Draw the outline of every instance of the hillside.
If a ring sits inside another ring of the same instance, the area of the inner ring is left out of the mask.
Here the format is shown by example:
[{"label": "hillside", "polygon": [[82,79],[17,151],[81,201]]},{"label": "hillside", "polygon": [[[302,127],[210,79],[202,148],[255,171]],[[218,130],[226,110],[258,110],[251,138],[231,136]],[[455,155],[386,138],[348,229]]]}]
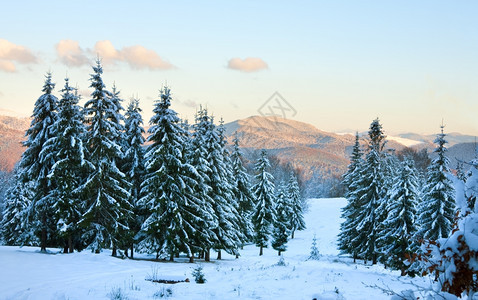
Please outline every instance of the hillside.
[{"label": "hillside", "polygon": [[[340,177],[346,170],[349,163],[349,158],[356,136],[349,134],[339,134],[322,131],[307,123],[276,117],[268,117],[254,116],[225,124],[227,136],[232,137],[236,131],[240,139],[240,145],[248,150],[263,149],[268,149],[269,153],[277,157],[280,161],[285,163],[289,162],[296,168],[301,170],[302,179],[306,182],[317,181],[333,177]],[[406,146],[390,139],[387,144],[387,148],[401,149]],[[365,150],[366,140],[362,138],[361,142]]]},{"label": "hillside", "polygon": [[24,150],[22,143],[25,137],[25,132],[28,128],[30,124],[30,120],[28,118],[24,118],[13,116],[4,116],[0,115],[0,171],[5,171],[10,172],[19,160]]},{"label": "hillside", "polygon": [[[279,266],[277,252],[271,248],[265,248],[263,257],[258,255],[259,249],[253,245],[244,246],[239,259],[224,253],[222,261],[214,259],[210,262],[196,261],[202,265],[206,280],[206,284],[196,284],[190,274],[197,265],[188,263],[186,257],[180,257],[173,263],[162,261],[152,261],[153,255],[135,255],[142,258],[137,260],[115,258],[110,256],[111,252],[107,250],[100,254],[94,254],[86,250],[79,253],[67,254],[60,254],[60,249],[50,249],[50,254],[39,253],[39,248],[31,247],[12,247],[0,246],[0,263],[2,267],[0,274],[0,299],[153,299],[168,298],[167,293],[174,299],[309,299],[391,299],[378,289],[370,286],[388,287],[398,292],[408,289],[416,290],[430,285],[431,279],[427,277],[421,278],[400,277],[400,272],[387,270],[381,265],[364,265],[362,261],[354,264],[351,258],[339,256],[336,243],[341,221],[341,209],[346,203],[345,198],[337,199],[309,199],[309,211],[305,214],[306,230],[297,232],[295,238],[289,241],[287,249],[284,253],[285,266]],[[144,279],[155,274],[159,278],[188,278],[192,281],[172,285],[154,283]],[[317,236],[317,246],[321,255],[320,260],[308,260],[313,236]],[[113,296],[121,294],[123,298]]]}]

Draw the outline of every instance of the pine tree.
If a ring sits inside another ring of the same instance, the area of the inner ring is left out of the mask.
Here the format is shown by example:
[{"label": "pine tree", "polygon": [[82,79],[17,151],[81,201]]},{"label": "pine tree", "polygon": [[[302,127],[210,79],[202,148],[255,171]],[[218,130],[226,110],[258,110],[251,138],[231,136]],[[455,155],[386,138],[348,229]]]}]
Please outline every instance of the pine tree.
[{"label": "pine tree", "polygon": [[233,192],[232,171],[230,168],[231,164],[225,149],[225,138],[222,130],[218,129],[214,123],[213,118],[209,116],[207,110],[204,108],[201,114],[206,127],[204,133],[203,140],[208,154],[207,159],[209,170],[206,175],[208,179],[207,184],[210,188],[209,195],[213,201],[212,205],[217,221],[217,227],[213,229],[216,239],[213,244],[213,248],[218,251],[218,259],[221,259],[221,249],[236,256],[239,254],[238,250],[244,239],[239,227],[239,223],[237,210]]},{"label": "pine tree", "polygon": [[89,158],[95,169],[89,173],[87,181],[81,188],[85,190],[87,195],[86,208],[80,223],[86,229],[85,238],[89,246],[95,253],[99,253],[103,247],[112,246],[114,256],[118,241],[118,231],[123,230],[128,230],[126,220],[131,214],[132,207],[128,201],[130,185],[125,178],[125,174],[118,169],[117,164],[123,156],[120,145],[116,142],[121,135],[122,126],[118,123],[121,117],[117,115],[118,105],[109,97],[101,76],[103,72],[101,63],[98,59],[93,69],[94,73],[91,76],[91,83],[90,87],[94,88],[91,99],[85,103],[85,112],[88,124],[86,138],[86,144],[89,154]]},{"label": "pine tree", "polygon": [[320,255],[319,251],[317,247],[317,239],[315,233],[313,239],[312,243],[311,250],[309,258],[309,260],[318,260],[320,259]]},{"label": "pine tree", "polygon": [[381,251],[384,255],[386,264],[395,269],[401,270],[402,276],[406,274],[406,266],[405,262],[410,255],[415,252],[413,238],[416,232],[416,208],[418,201],[418,185],[416,172],[413,161],[409,159],[405,159],[402,164],[400,172],[389,192],[388,203],[388,216],[383,225],[382,230],[379,235],[378,242],[381,246]]},{"label": "pine tree", "polygon": [[53,209],[54,200],[50,196],[50,191],[54,189],[48,176],[55,161],[55,157],[52,156],[44,146],[47,141],[56,134],[53,130],[53,125],[57,119],[57,109],[58,99],[52,93],[55,85],[51,80],[51,73],[47,73],[45,82],[42,91],[44,94],[38,98],[35,104],[30,128],[26,131],[27,140],[23,143],[27,148],[23,154],[21,159],[20,166],[22,170],[22,181],[26,183],[31,181],[34,186],[34,193],[31,204],[30,222],[32,227],[37,229],[40,233],[40,243],[41,251],[45,252],[49,238],[51,240],[56,228]]},{"label": "pine tree", "polygon": [[263,248],[268,246],[268,243],[270,238],[272,226],[274,223],[276,214],[274,206],[275,206],[274,191],[275,187],[273,183],[274,179],[268,171],[270,164],[268,159],[266,150],[262,149],[260,158],[259,158],[255,165],[255,184],[252,188],[255,194],[255,205],[252,217],[255,233],[255,240],[256,246],[260,247],[260,251],[259,255],[263,255]]},{"label": "pine tree", "polygon": [[[210,119],[207,114],[207,110],[200,108],[195,117],[195,122],[192,126],[192,132],[188,141],[185,145],[188,149],[188,154],[187,159],[195,168],[198,174],[198,184],[195,188],[195,193],[202,201],[203,210],[207,213],[200,217],[204,223],[204,230],[196,234],[194,238],[197,251],[205,255],[205,260],[210,262],[210,250],[218,239],[215,231],[218,226],[218,218],[214,209],[214,201],[212,197],[212,189],[210,185],[210,175],[212,172],[209,162],[209,147],[206,140],[210,126]],[[183,123],[183,127],[188,127],[188,123]]]},{"label": "pine tree", "polygon": [[69,85],[69,79],[66,77],[62,97],[59,103],[57,121],[52,125],[56,134],[45,143],[45,147],[57,160],[53,166],[48,176],[55,184],[55,190],[51,191],[51,197],[57,200],[53,206],[57,220],[57,228],[59,235],[64,239],[65,253],[73,253],[73,242],[79,231],[78,224],[81,217],[84,206],[82,199],[83,191],[79,188],[84,182],[84,177],[85,171],[93,167],[85,158],[85,150],[83,146],[83,138],[86,130],[83,121],[83,114],[78,105],[79,97],[74,94],[75,89]]},{"label": "pine tree", "polygon": [[454,190],[452,181],[450,179],[449,161],[445,154],[447,150],[445,146],[446,143],[444,131],[444,127],[442,124],[440,132],[434,142],[438,145],[434,152],[436,156],[428,170],[426,183],[424,190],[423,199],[420,206],[419,228],[418,236],[426,239],[435,240],[442,238],[447,237],[451,229],[453,222],[455,205],[454,200]]},{"label": "pine tree", "polygon": [[254,205],[254,196],[250,186],[250,177],[246,169],[243,165],[242,160],[243,155],[239,147],[239,140],[236,131],[233,141],[233,149],[231,157],[233,172],[233,176],[235,183],[234,193],[238,203],[238,214],[239,214],[241,230],[247,241],[252,241],[253,237],[253,226],[251,220],[251,215]]},{"label": "pine tree", "polygon": [[125,136],[126,140],[125,145],[125,152],[122,167],[126,175],[127,181],[131,184],[130,195],[131,195],[130,202],[133,208],[133,217],[130,221],[130,232],[124,237],[125,243],[125,247],[130,247],[132,259],[134,248],[133,243],[134,235],[138,233],[141,228],[141,224],[145,221],[145,209],[140,205],[139,201],[141,197],[141,184],[143,180],[145,172],[144,157],[145,152],[143,145],[145,141],[143,135],[145,131],[143,127],[143,120],[141,114],[141,110],[138,99],[132,99],[129,104],[125,116]]},{"label": "pine tree", "polygon": [[146,165],[147,171],[141,192],[145,195],[141,200],[151,212],[151,213],[142,226],[143,247],[151,251],[156,251],[157,255],[164,249],[170,256],[170,260],[174,260],[174,256],[181,251],[185,252],[193,263],[193,242],[197,233],[206,230],[202,221],[202,217],[209,219],[201,198],[195,196],[195,188],[198,184],[198,174],[195,168],[187,162],[184,153],[186,145],[185,141],[186,133],[182,127],[176,112],[170,109],[171,101],[170,89],[166,87],[161,90],[160,99],[156,102],[154,110],[155,115],[151,118],[148,141],[153,143],[148,149],[146,156]]},{"label": "pine tree", "polygon": [[371,123],[369,133],[369,152],[367,153],[364,166],[357,184],[360,188],[356,192],[359,198],[356,206],[360,208],[353,225],[356,225],[357,235],[351,240],[351,244],[357,249],[358,256],[371,260],[373,264],[377,264],[378,254],[377,243],[379,227],[384,218],[385,212],[378,210],[381,205],[385,196],[383,185],[384,185],[384,173],[382,159],[382,152],[385,141],[385,137],[382,130],[382,126],[377,118]]},{"label": "pine tree", "polygon": [[3,214],[3,216],[0,222],[0,233],[6,245],[12,246],[15,245],[30,245],[35,244],[38,240],[31,230],[28,221],[31,218],[27,215],[32,211],[29,210],[33,196],[32,182],[25,183],[21,181],[21,169],[15,169],[15,184],[6,191]]},{"label": "pine tree", "polygon": [[286,193],[284,184],[280,184],[277,190],[276,201],[275,213],[276,211],[275,222],[273,226],[272,238],[272,242],[271,244],[273,248],[278,251],[278,255],[280,256],[282,252],[286,251],[289,233],[290,224],[291,208],[291,204],[286,196]]},{"label": "pine tree", "polygon": [[346,188],[345,198],[347,199],[347,205],[342,210],[342,214],[341,216],[344,220],[340,227],[339,240],[339,248],[343,254],[344,253],[351,254],[355,260],[357,257],[357,245],[352,244],[352,240],[358,235],[356,227],[356,220],[360,210],[358,203],[360,196],[357,192],[362,188],[357,184],[361,175],[363,159],[362,158],[363,154],[360,147],[359,136],[357,131],[350,161],[347,172],[344,174],[342,183]]},{"label": "pine tree", "polygon": [[291,234],[291,238],[294,239],[294,234],[296,230],[305,230],[306,226],[303,215],[303,210],[304,202],[302,198],[297,178],[292,172],[287,186],[287,197],[289,201],[291,207],[289,215],[289,220]]}]

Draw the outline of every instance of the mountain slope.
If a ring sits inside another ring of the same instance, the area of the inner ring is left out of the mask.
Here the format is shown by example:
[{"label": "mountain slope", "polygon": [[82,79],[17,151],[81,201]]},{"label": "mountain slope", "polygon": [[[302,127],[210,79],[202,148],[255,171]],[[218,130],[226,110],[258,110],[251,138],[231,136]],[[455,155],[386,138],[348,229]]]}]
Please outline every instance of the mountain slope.
[{"label": "mountain slope", "polygon": [[30,124],[30,120],[27,118],[21,118],[13,116],[0,116],[0,171],[10,172],[19,160],[24,150],[22,143],[25,137],[25,132],[28,128]]}]

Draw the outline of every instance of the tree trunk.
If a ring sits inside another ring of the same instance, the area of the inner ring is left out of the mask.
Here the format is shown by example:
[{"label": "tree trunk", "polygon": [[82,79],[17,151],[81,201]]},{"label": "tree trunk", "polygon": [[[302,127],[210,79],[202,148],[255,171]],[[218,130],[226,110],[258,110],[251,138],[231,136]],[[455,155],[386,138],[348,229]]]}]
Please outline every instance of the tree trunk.
[{"label": "tree trunk", "polygon": [[128,253],[128,249],[127,247],[124,251],[126,257],[129,257]]},{"label": "tree trunk", "polygon": [[264,247],[260,246],[260,251],[259,255],[262,256],[263,254],[263,248]]},{"label": "tree trunk", "polygon": [[294,239],[295,230],[292,231],[291,239]]},{"label": "tree trunk", "polygon": [[68,253],[69,248],[67,243],[66,242],[63,249],[63,253],[65,254],[69,254]]},{"label": "tree trunk", "polygon": [[169,259],[172,263],[174,260],[174,253],[171,253],[170,255],[170,259]]},{"label": "tree trunk", "polygon": [[116,246],[113,246],[112,252],[112,256],[115,257],[117,256],[117,250]]},{"label": "tree trunk", "polygon": [[281,251],[279,249],[278,254],[279,257],[281,255]]},{"label": "tree trunk", "polygon": [[373,265],[377,264],[377,256],[374,252],[373,257],[372,265],[373,263]]},{"label": "tree trunk", "polygon": [[221,250],[218,250],[217,260],[221,260],[222,259],[222,255]]},{"label": "tree trunk", "polygon": [[68,243],[69,253],[73,253],[74,252],[73,241],[73,239],[71,233],[68,237]]},{"label": "tree trunk", "polygon": [[209,262],[210,260],[210,249],[207,249],[205,253],[205,261]]},{"label": "tree trunk", "polygon": [[47,231],[46,226],[47,226],[46,217],[44,214],[42,217],[42,223],[41,240],[41,252],[46,252],[47,235]]},{"label": "tree trunk", "polygon": [[189,263],[194,263],[194,255],[191,255],[189,258]]},{"label": "tree trunk", "polygon": [[130,257],[132,260],[134,257],[134,245],[132,244],[130,248],[130,254],[131,252]]}]

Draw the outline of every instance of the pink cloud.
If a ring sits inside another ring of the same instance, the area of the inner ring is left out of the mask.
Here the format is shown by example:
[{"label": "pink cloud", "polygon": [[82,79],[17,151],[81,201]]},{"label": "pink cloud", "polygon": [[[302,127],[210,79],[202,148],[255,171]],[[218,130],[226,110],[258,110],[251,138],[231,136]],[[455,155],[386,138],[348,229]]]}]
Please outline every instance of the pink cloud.
[{"label": "pink cloud", "polygon": [[174,66],[160,57],[154,50],[151,50],[139,45],[126,47],[119,49],[115,48],[111,41],[107,40],[98,41],[92,50],[84,50],[80,48],[77,41],[63,40],[57,45],[57,52],[62,62],[68,65],[75,66],[87,65],[91,63],[88,57],[99,56],[103,61],[105,65],[113,65],[121,62],[125,62],[129,64],[131,68],[136,69],[164,70],[174,68]]},{"label": "pink cloud", "polygon": [[173,65],[163,60],[157,53],[152,50],[147,49],[139,45],[129,47],[124,47],[121,51],[124,60],[133,68],[138,69],[142,69],[147,68],[151,70],[162,70],[171,69],[175,67]]},{"label": "pink cloud", "polygon": [[56,50],[60,61],[69,66],[76,66],[76,67],[90,64],[91,62],[85,52],[79,45],[78,41],[68,40],[61,40],[56,46]]},{"label": "pink cloud", "polygon": [[23,46],[17,45],[8,41],[4,39],[0,39],[0,70],[8,72],[16,72],[16,67],[14,62],[22,64],[33,64],[38,62],[38,58],[30,50]]},{"label": "pink cloud", "polygon": [[237,70],[245,72],[254,72],[266,69],[268,69],[268,66],[266,62],[259,58],[249,57],[244,59],[238,58],[233,58],[229,60],[228,65],[227,67],[230,69]]}]

